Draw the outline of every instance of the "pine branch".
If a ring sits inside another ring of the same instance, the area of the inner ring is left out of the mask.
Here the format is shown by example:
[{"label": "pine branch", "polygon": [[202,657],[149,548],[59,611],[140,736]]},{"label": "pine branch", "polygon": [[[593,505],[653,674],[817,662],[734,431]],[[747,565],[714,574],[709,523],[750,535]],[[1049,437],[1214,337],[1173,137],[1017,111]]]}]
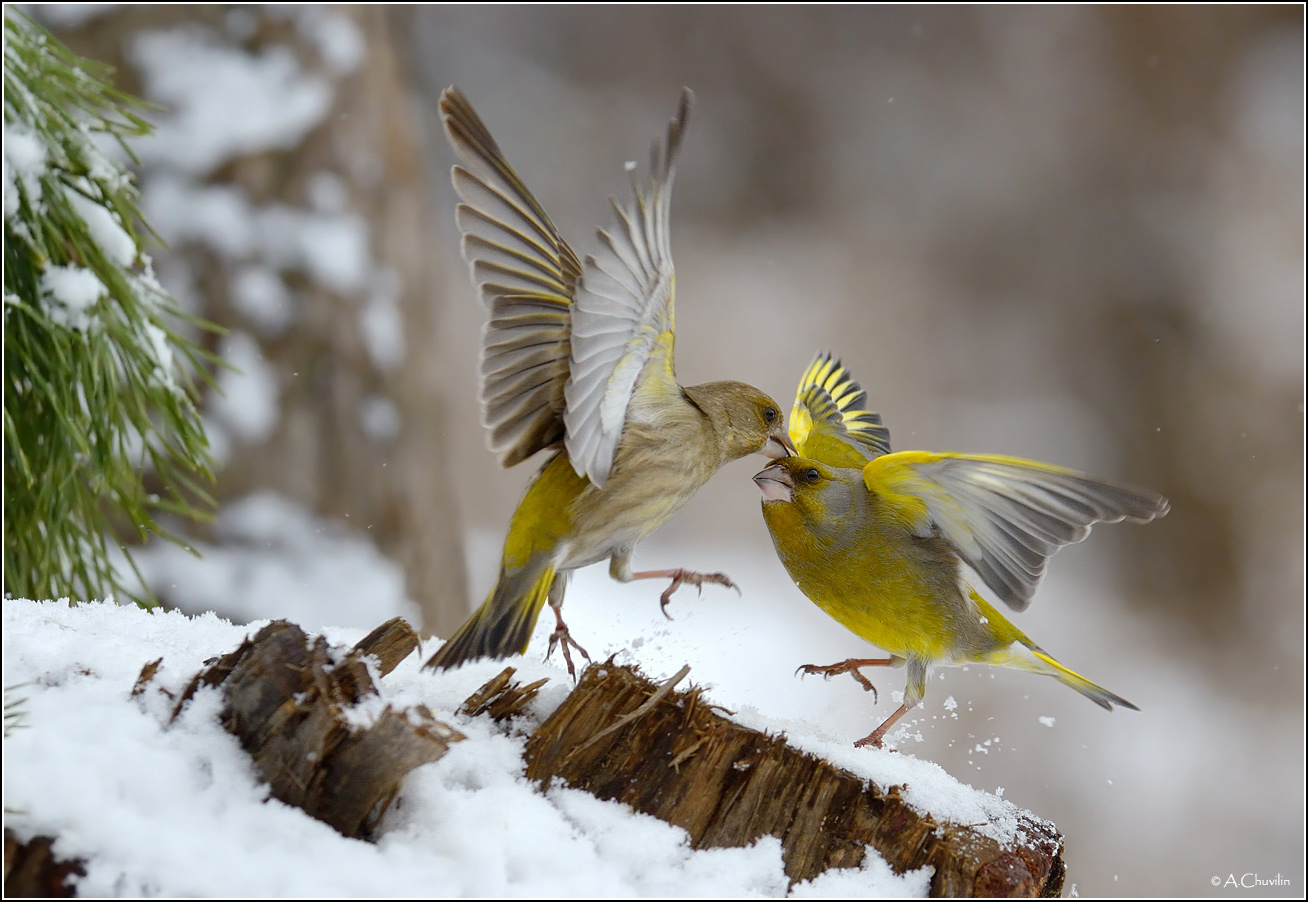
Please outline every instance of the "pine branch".
[{"label": "pine branch", "polygon": [[[142,241],[153,232],[143,220],[131,174],[101,147],[118,147],[132,158],[129,140],[149,133],[144,103],[110,87],[108,66],[76,57],[36,23],[7,6],[4,24],[4,461],[5,515],[4,586],[8,594],[38,598],[88,598],[127,593],[108,556],[114,523],[126,523],[141,539],[152,533],[179,542],[155,521],[160,512],[207,520],[214,503],[201,486],[212,482],[208,445],[198,410],[198,384],[213,384],[205,365],[217,360],[180,332],[186,326],[215,331],[217,327],[186,314],[156,280]],[[148,493],[143,480],[148,465],[163,491]]]}]

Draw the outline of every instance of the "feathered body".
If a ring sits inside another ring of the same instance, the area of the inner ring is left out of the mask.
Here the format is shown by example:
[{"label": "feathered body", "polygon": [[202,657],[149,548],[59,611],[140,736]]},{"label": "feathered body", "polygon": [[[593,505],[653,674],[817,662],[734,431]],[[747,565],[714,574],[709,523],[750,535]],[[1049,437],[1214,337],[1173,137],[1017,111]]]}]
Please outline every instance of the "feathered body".
[{"label": "feathered body", "polygon": [[[699,574],[679,569],[636,573],[630,567],[633,548],[673,516],[724,463],[754,452],[787,453],[789,444],[778,405],[760,390],[736,381],[681,387],[674,374],[674,285],[668,229],[673,164],[690,108],[688,91],[663,143],[655,145],[647,174],[633,174],[633,196],[624,204],[613,203],[618,223],[612,234],[600,231],[601,250],[581,264],[509,164],[465,98],[452,87],[442,96],[441,109],[448,136],[468,168],[455,167],[454,184],[464,200],[457,211],[467,259],[490,314],[483,345],[482,403],[489,444],[507,467],[543,449],[555,450],[531,483],[511,522],[495,590],[427,665],[446,668],[480,656],[500,657],[525,651],[541,609],[548,600],[558,614],[570,571],[608,558],[615,579],[662,577],[673,580],[662,601],[682,582],[732,584],[723,574]],[[571,669],[567,632],[560,615],[556,632]]]},{"label": "feathered body", "polygon": [[887,728],[922,699],[931,666],[976,663],[1020,669],[1052,676],[1104,707],[1135,706],[1059,664],[986,601],[966,579],[965,562],[1002,601],[1019,612],[1027,607],[1054,550],[1088,536],[1090,524],[1128,519],[1143,523],[1167,512],[1167,501],[1152,491],[1113,483],[1056,466],[1005,456],[918,452],[889,453],[888,434],[875,416],[861,409],[865,395],[831,355],[820,355],[801,382],[798,414],[792,411],[792,438],[800,456],[777,461],[755,477],[764,494],[763,513],[779,556],[797,586],[820,608],[864,639],[890,653],[890,659],[857,660],[806,670],[829,675],[875,664],[906,664],[908,671],[903,706],[862,743],[878,745]]}]

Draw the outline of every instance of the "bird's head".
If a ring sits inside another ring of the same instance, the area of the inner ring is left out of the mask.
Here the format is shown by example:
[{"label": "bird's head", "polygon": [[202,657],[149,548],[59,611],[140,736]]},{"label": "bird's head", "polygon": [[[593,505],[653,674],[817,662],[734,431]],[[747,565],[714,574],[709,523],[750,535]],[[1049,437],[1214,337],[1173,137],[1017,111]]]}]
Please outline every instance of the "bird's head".
[{"label": "bird's head", "polygon": [[847,514],[851,511],[855,498],[855,481],[861,485],[857,470],[845,470],[829,467],[820,462],[796,456],[777,459],[753,477],[763,496],[764,515],[770,518],[781,513],[781,508],[787,508],[786,517],[798,517],[813,526]]},{"label": "bird's head", "polygon": [[796,453],[785,427],[783,409],[774,399],[753,386],[741,382],[725,381],[689,387],[683,391],[710,419],[718,436],[724,461],[730,461],[754,453],[762,453],[772,459],[783,458]]}]

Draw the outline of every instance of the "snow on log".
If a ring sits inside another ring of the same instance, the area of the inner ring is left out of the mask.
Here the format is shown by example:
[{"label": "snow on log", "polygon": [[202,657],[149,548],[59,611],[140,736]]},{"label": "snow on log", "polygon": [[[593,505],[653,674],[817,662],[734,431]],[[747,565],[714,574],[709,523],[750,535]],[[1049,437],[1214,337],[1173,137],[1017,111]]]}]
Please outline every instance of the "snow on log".
[{"label": "snow on log", "polygon": [[15,833],[5,828],[4,893],[5,898],[70,898],[76,896],[71,878],[85,874],[84,862],[77,860],[59,860],[52,854],[53,841],[50,837],[38,836],[27,842],[20,841]]},{"label": "snow on log", "polygon": [[425,705],[399,711],[382,704],[363,658],[377,656],[385,673],[417,645],[411,628],[399,620],[385,623],[339,659],[322,637],[309,638],[297,625],[275,620],[234,651],[215,660],[193,679],[174,709],[174,720],[200,686],[219,686],[226,700],[221,715],[223,727],[236,736],[255,762],[275,798],[298,807],[349,837],[371,839],[406,775],[416,767],[439,759],[463,735],[435,719]]},{"label": "snow on log", "polygon": [[1016,833],[1022,840],[1008,847],[973,826],[941,823],[904,803],[898,786],[882,787],[787,745],[785,739],[744,727],[716,713],[696,689],[672,691],[687,669],[658,686],[633,669],[609,662],[588,667],[572,694],[534,731],[527,743],[528,777],[546,785],[557,777],[600,798],[616,800],[687,830],[693,848],[745,846],[768,834],[781,839],[786,873],[793,885],[831,868],[859,866],[869,844],[884,856],[896,873],[933,865],[931,896],[1058,896],[1065,876],[1061,836],[1047,823],[1023,813]]}]

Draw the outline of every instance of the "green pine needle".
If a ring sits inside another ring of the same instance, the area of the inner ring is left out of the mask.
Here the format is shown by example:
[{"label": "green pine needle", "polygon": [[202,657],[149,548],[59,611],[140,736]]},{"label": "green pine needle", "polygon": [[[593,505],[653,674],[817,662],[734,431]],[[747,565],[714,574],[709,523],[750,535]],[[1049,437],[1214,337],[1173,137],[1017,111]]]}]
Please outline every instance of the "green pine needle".
[{"label": "green pine needle", "polygon": [[[4,23],[4,119],[6,151],[4,247],[4,590],[12,596],[36,598],[102,598],[112,594],[129,595],[109,559],[115,525],[125,525],[142,540],[150,533],[181,543],[154,520],[160,512],[207,520],[214,502],[201,486],[212,482],[208,444],[197,408],[199,383],[213,384],[208,368],[217,358],[181,335],[181,324],[212,331],[217,328],[184,313],[155,280],[142,240],[153,233],[141,216],[131,175],[102,151],[95,141],[115,142],[131,156],[129,141],[151,130],[139,113],[146,105],[108,85],[109,67],[76,57],[36,23],[7,6]],[[91,274],[104,288],[85,308],[56,284],[59,266],[88,284]],[[151,495],[144,483],[147,466],[161,491]],[[130,260],[122,260],[124,235],[134,249]]]}]

